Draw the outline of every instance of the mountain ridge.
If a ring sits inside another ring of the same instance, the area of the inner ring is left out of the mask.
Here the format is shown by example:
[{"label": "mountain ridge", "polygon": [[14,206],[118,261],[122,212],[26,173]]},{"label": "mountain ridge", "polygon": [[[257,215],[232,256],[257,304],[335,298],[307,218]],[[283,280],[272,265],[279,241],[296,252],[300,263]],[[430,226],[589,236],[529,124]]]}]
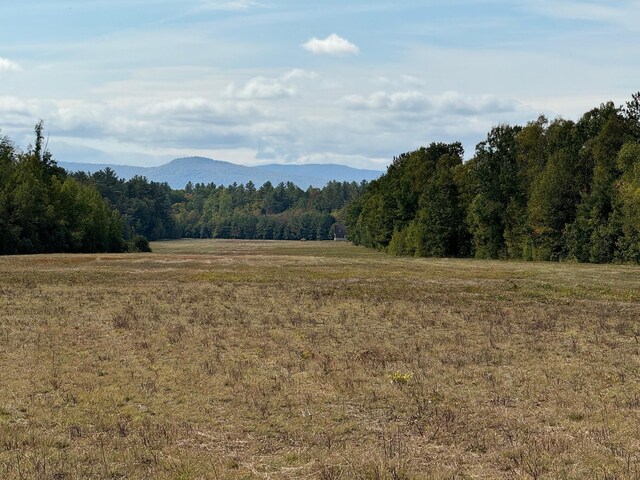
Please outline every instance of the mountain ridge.
[{"label": "mountain ridge", "polygon": [[194,156],[177,158],[158,166],[148,167],[102,163],[58,162],[59,166],[71,172],[84,172],[91,173],[108,168],[112,169],[119,177],[127,180],[137,175],[147,177],[150,181],[165,182],[175,189],[182,189],[189,183],[214,183],[218,185],[245,184],[251,181],[259,187],[268,181],[275,185],[282,182],[292,182],[301,188],[314,187],[322,187],[331,181],[371,181],[385,173],[377,170],[359,169],[339,164],[305,164],[301,165],[271,164],[250,167],[205,157]]}]

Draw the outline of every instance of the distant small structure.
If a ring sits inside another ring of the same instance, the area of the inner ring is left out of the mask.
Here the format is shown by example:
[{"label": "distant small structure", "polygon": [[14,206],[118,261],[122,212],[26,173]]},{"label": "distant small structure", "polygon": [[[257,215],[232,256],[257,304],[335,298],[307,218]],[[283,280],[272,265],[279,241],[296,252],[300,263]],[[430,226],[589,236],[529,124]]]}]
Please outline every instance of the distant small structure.
[{"label": "distant small structure", "polygon": [[346,229],[343,225],[335,224],[334,227],[334,241],[347,241],[346,233]]}]

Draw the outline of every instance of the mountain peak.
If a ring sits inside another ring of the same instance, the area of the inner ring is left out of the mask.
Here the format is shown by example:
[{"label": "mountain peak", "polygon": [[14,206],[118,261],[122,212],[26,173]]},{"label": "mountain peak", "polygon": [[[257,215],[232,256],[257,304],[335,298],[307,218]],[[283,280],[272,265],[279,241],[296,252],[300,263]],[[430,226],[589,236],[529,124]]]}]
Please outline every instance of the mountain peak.
[{"label": "mountain peak", "polygon": [[162,167],[172,165],[210,165],[216,163],[228,163],[205,157],[195,156],[185,157],[177,158],[173,160],[168,163],[161,166]]}]

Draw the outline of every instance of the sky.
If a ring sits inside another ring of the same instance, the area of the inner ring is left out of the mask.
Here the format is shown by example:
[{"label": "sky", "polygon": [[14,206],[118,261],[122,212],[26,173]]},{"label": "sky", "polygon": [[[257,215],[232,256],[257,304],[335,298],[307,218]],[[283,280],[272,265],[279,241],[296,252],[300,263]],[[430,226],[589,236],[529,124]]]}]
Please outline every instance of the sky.
[{"label": "sky", "polygon": [[587,1],[583,0],[378,0],[63,0],[6,0],[0,7],[0,134],[9,136],[24,149],[33,141],[33,125],[43,119],[53,157],[60,161],[156,166],[174,158],[197,155],[248,165],[275,163],[333,163],[382,170],[398,155],[437,141],[462,141],[468,158],[494,125],[525,124],[543,114],[577,120],[581,114],[609,100],[621,105],[640,89],[640,0]]}]

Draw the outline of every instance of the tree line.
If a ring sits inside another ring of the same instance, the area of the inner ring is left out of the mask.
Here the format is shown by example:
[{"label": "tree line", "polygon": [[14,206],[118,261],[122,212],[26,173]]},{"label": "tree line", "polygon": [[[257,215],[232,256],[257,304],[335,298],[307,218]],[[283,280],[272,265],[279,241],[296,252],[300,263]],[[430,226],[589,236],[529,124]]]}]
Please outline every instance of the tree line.
[{"label": "tree line", "polygon": [[461,143],[433,143],[427,147],[395,157],[384,176],[370,184],[361,196],[349,205],[344,216],[350,239],[355,243],[400,255],[439,256],[541,260],[570,260],[599,263],[640,261],[640,92],[624,105],[617,108],[611,101],[586,113],[576,122],[559,118],[550,122],[543,116],[523,126],[499,125],[491,130],[484,141],[477,145],[474,156],[464,163]]},{"label": "tree line", "polygon": [[45,144],[42,123],[37,124],[35,144],[22,153],[7,137],[0,137],[0,254],[60,252],[114,252],[147,249],[145,239],[178,238],[298,239],[321,240],[330,238],[343,221],[353,242],[400,255],[547,260],[575,260],[583,262],[640,262],[640,92],[622,107],[609,102],[584,114],[577,122],[561,119],[550,121],[543,116],[523,126],[500,125],[492,129],[469,161],[463,162],[464,152],[461,143],[438,143],[395,157],[384,176],[370,183],[331,182],[324,187],[303,190],[292,183],[244,185],[187,184],[184,189],[172,190],[167,183],[152,182],[141,176],[124,181],[109,169],[90,174],[80,172],[71,174],[57,166]]},{"label": "tree line", "polygon": [[309,187],[305,191],[290,182],[273,185],[269,181],[257,189],[251,181],[245,185],[215,186],[214,184],[206,185],[187,186],[183,195],[183,201],[174,206],[177,221],[183,226],[183,236],[199,238],[230,238],[292,240],[321,240],[332,239],[336,227],[340,222],[340,214],[345,205],[357,198],[366,187],[366,183],[332,181],[322,188]]},{"label": "tree line", "polygon": [[119,212],[124,223],[125,237],[140,235],[150,240],[169,238],[206,238],[292,240],[324,240],[332,238],[336,226],[340,225],[340,214],[345,205],[357,198],[367,186],[366,182],[330,182],[323,188],[310,187],[305,191],[291,182],[274,185],[268,182],[258,188],[251,182],[226,186],[211,184],[187,184],[184,189],[172,190],[167,183],[154,182],[139,176],[126,180],[117,177],[114,171],[108,168],[91,174],[80,172],[72,176],[81,183],[95,188],[112,208]]}]

